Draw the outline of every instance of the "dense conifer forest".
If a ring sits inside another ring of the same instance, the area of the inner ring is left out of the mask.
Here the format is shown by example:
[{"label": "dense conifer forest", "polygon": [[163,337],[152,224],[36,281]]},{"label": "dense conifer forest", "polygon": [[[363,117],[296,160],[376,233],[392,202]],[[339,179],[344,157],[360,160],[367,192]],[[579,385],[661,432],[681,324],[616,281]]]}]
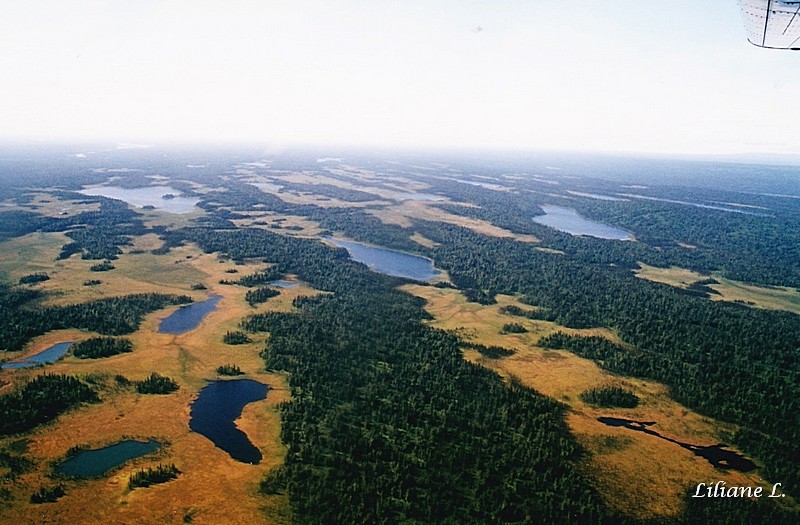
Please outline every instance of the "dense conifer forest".
[{"label": "dense conifer forest", "polygon": [[131,333],[137,329],[145,314],[173,305],[191,302],[189,296],[172,296],[161,294],[138,294],[97,300],[90,302],[58,307],[37,307],[36,301],[43,298],[43,294],[34,290],[11,288],[0,283],[0,350],[19,350],[32,338],[51,330],[66,328],[77,328],[109,335],[121,335]]},{"label": "dense conifer forest", "polygon": [[316,287],[335,294],[297,301],[301,314],[263,314],[247,319],[242,325],[249,331],[270,331],[270,342],[264,353],[267,367],[289,372],[293,398],[282,410],[282,437],[289,447],[286,461],[287,485],[294,510],[302,521],[313,523],[421,521],[426,522],[456,521],[474,523],[535,520],[548,523],[602,523],[610,518],[574,464],[581,454],[562,421],[563,407],[547,398],[520,386],[508,388],[496,375],[462,360],[457,339],[419,323],[424,317],[420,301],[392,288],[399,280],[371,273],[362,266],[349,261],[342,251],[261,231],[213,232],[196,230],[183,232],[187,239],[198,243],[207,251],[223,251],[233,257],[261,257],[282,265]]},{"label": "dense conifer forest", "polygon": [[71,349],[72,354],[76,357],[84,359],[95,359],[104,357],[108,357],[122,353],[132,352],[133,348],[133,344],[127,339],[123,338],[101,337],[95,337],[75,344]]},{"label": "dense conifer forest", "polygon": [[83,382],[72,376],[46,374],[35,378],[16,391],[0,396],[0,436],[24,432],[53,419],[65,411],[82,403],[99,401],[97,395],[93,389]]},{"label": "dense conifer forest", "polygon": [[[174,266],[205,251],[219,270],[213,280],[188,271],[182,290],[217,288],[237,293],[244,312],[265,312],[283,293],[267,286],[277,279],[290,278],[324,294],[295,296],[292,312],[266,312],[231,320],[214,337],[238,364],[208,364],[208,378],[254,372],[244,355],[262,340],[263,371],[281,373],[289,383],[290,399],[280,405],[280,439],[286,447],[285,463],[265,472],[260,497],[285,494],[297,523],[638,523],[605,503],[586,468],[588,456],[566,424],[568,406],[464,359],[463,348],[478,352],[480,363],[507,363],[519,356],[501,341],[535,340],[537,348],[567,350],[617,375],[663,382],[676,402],[737,429],[726,437],[756,462],[765,481],[782,483],[786,493],[800,498],[800,315],[711,300],[720,278],[767,286],[800,286],[800,205],[755,194],[663,186],[622,190],[616,182],[566,176],[545,182],[509,168],[452,164],[448,175],[440,168],[407,168],[367,156],[357,158],[367,168],[408,178],[434,198],[422,215],[394,216],[403,199],[338,186],[280,179],[281,190],[268,194],[246,180],[254,174],[316,173],[352,185],[360,181],[302,156],[276,157],[268,170],[217,159],[180,164],[207,167],[188,170],[144,153],[134,172],[113,182],[129,189],[149,186],[154,176],[170,175],[174,192],[198,199],[196,215],[165,221],[153,205],[136,211],[121,201],[75,193],[84,185],[108,182],[108,174],[80,168],[64,177],[56,162],[29,169],[25,187],[0,177],[0,196],[17,207],[31,206],[37,196],[29,188],[49,188],[47,195],[91,210],[47,215],[14,209],[0,212],[0,241],[57,232],[69,239],[56,252],[59,262],[83,262],[90,271],[109,271],[102,280],[86,279],[84,293],[100,292],[120,274],[138,236],[163,241],[136,251]],[[39,272],[40,265],[0,282],[0,351],[19,351],[36,336],[66,327],[113,336],[135,333],[146,314],[192,300],[187,296],[152,293],[95,298],[66,306],[47,306],[56,272]],[[325,236],[340,236],[431,258],[449,279],[434,286],[455,289],[469,302],[491,307],[500,293],[514,296],[527,306],[492,307],[504,318],[491,328],[501,343],[480,344],[431,327],[424,301],[397,288],[412,281],[377,273],[350,259],[347,250],[322,243]],[[44,374],[5,388],[0,395],[0,436],[26,433],[85,403],[100,401],[91,378]],[[653,524],[748,523],[797,524],[797,513],[771,501],[694,499],[688,492],[682,512],[671,518],[654,518]],[[568,206],[588,217],[632,231],[636,240],[622,241],[571,235],[533,222],[545,204]],[[183,368],[167,377],[154,373],[142,381],[116,380],[126,395],[187,392]],[[642,399],[614,382],[579,394],[584,403],[610,409],[635,407]],[[120,337],[93,337],[72,347],[73,356],[92,359],[131,352],[131,341]],[[680,288],[635,277],[639,264],[695,270],[699,279]],[[608,328],[618,340],[556,332],[540,339],[527,330],[532,320],[551,321],[565,328]],[[172,479],[179,471],[171,465],[141,471],[131,478],[131,488]],[[63,487],[43,484],[30,501],[58,501]],[[372,191],[398,191],[397,183],[371,180]],[[91,364],[95,366],[139,356],[138,338],[137,353]],[[250,273],[250,263],[267,263],[268,269]],[[21,456],[0,454],[4,462],[27,461]],[[316,202],[296,205],[281,195]],[[181,353],[181,368],[195,366]],[[577,198],[590,192],[611,198]]]}]

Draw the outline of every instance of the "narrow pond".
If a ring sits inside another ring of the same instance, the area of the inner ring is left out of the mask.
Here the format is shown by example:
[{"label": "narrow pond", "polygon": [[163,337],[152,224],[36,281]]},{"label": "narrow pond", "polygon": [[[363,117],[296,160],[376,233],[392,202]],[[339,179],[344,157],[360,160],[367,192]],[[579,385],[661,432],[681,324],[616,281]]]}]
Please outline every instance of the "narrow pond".
[{"label": "narrow pond", "polygon": [[271,281],[269,284],[276,287],[286,289],[296,287],[301,283],[295,281],[279,280]]},{"label": "narrow pond", "polygon": [[200,391],[198,396],[191,406],[189,426],[191,430],[200,434],[212,441],[214,445],[228,453],[235,460],[246,463],[258,464],[262,457],[260,451],[251,443],[246,434],[236,427],[235,420],[240,417],[245,406],[250,403],[264,399],[269,389],[267,385],[248,379],[222,380],[211,382]]},{"label": "narrow pond", "polygon": [[182,192],[168,186],[149,186],[138,188],[126,188],[115,186],[98,186],[81,189],[79,193],[86,195],[101,196],[121,200],[137,207],[152,206],[157,209],[179,214],[192,212],[200,199],[178,196]]},{"label": "narrow pond", "polygon": [[217,295],[213,295],[207,301],[197,302],[179,308],[169,316],[161,320],[158,332],[177,335],[182,334],[196,328],[205,317],[216,309],[216,305],[223,296]]},{"label": "narrow pond", "polygon": [[414,201],[442,201],[446,200],[446,197],[434,194],[426,193],[421,193],[401,192],[395,194],[393,198],[396,200],[401,201],[409,200]]},{"label": "narrow pond", "polygon": [[650,428],[656,422],[643,422],[613,417],[598,417],[598,421],[608,426],[621,427],[640,432],[668,441],[690,451],[697,456],[705,459],[716,468],[737,470],[743,472],[749,472],[755,469],[756,465],[750,460],[737,452],[727,449],[727,445],[721,443],[716,445],[703,446],[686,443],[665,436]]},{"label": "narrow pond", "polygon": [[613,226],[588,219],[581,216],[573,209],[552,205],[541,205],[542,210],[545,211],[545,215],[537,216],[533,218],[534,222],[553,228],[572,235],[584,235],[603,239],[618,240],[632,240],[632,235],[627,231]]},{"label": "narrow pond", "polygon": [[114,468],[132,459],[146,455],[158,449],[161,445],[158,441],[151,439],[145,442],[126,440],[104,448],[84,451],[65,461],[56,468],[56,472],[67,476],[85,478],[97,477]]},{"label": "narrow pond", "polygon": [[377,272],[398,277],[402,277],[420,281],[428,281],[439,275],[439,271],[435,269],[431,260],[420,256],[412,255],[385,248],[373,246],[367,244],[330,237],[322,237],[338,246],[347,249],[352,259],[365,264],[373,270]]},{"label": "narrow pond", "polygon": [[72,342],[61,342],[51,346],[35,355],[29,356],[20,361],[4,363],[0,368],[5,369],[14,369],[31,367],[54,362],[64,355],[74,343]]}]

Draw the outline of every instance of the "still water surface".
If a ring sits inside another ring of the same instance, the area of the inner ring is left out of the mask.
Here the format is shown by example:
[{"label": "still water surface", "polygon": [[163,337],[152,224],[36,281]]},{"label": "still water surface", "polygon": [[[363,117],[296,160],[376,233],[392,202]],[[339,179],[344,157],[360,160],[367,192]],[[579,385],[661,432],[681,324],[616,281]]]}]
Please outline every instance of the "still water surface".
[{"label": "still water surface", "polygon": [[23,361],[10,362],[0,365],[1,369],[12,369],[25,368],[54,362],[64,355],[74,343],[72,342],[61,342],[51,346],[44,350],[34,355],[26,357]]},{"label": "still water surface", "polygon": [[[192,212],[200,199],[178,196],[182,192],[168,186],[150,186],[139,188],[126,188],[114,186],[97,186],[83,189],[79,192],[85,195],[100,196],[121,200],[140,208],[144,206],[152,206],[157,209],[179,214]],[[164,199],[163,195],[174,195],[174,198]]]},{"label": "still water surface", "polygon": [[191,429],[212,441],[214,445],[228,453],[235,460],[246,463],[258,464],[262,457],[260,451],[251,443],[246,434],[236,427],[235,420],[241,416],[243,409],[247,404],[264,399],[269,389],[267,385],[247,379],[213,381],[201,389],[197,398],[191,405],[190,420],[189,425]]},{"label": "still water surface", "polygon": [[435,269],[431,260],[420,256],[412,255],[389,249],[370,245],[359,242],[330,237],[323,238],[340,247],[347,249],[352,259],[365,264],[373,270],[377,272],[398,277],[403,277],[420,281],[428,281],[439,275],[439,271]]},{"label": "still water surface", "polygon": [[579,215],[574,209],[551,205],[542,205],[541,208],[545,211],[545,215],[537,216],[533,219],[536,223],[551,227],[569,234],[577,236],[584,235],[603,239],[618,240],[632,240],[632,235],[627,231],[617,227],[588,219]]},{"label": "still water surface", "polygon": [[182,334],[197,327],[206,316],[215,310],[218,302],[223,296],[217,295],[213,295],[208,300],[194,303],[181,307],[166,318],[162,319],[159,325],[159,333],[177,334]]},{"label": "still water surface", "polygon": [[130,460],[150,453],[162,446],[158,441],[150,439],[146,442],[131,440],[126,440],[104,448],[84,451],[67,460],[56,468],[56,472],[69,476],[84,478],[96,477]]}]

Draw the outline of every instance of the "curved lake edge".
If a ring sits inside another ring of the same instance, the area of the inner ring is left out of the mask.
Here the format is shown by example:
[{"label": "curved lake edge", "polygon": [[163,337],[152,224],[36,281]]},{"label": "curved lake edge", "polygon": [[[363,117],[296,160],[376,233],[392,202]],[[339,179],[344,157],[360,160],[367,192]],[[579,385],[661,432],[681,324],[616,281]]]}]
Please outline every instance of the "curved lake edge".
[{"label": "curved lake edge", "polygon": [[545,214],[533,216],[533,222],[574,236],[586,236],[606,240],[612,240],[629,242],[635,240],[634,233],[619,227],[582,216],[576,209],[565,206],[550,204],[543,204],[539,206]]},{"label": "curved lake edge", "polygon": [[158,333],[174,335],[180,335],[195,329],[199,326],[206,317],[217,310],[217,305],[224,297],[218,294],[212,294],[208,299],[180,306],[166,317],[160,319],[158,326]]},{"label": "curved lake edge", "polygon": [[266,399],[271,385],[249,378],[233,378],[209,380],[190,403],[189,426],[190,430],[199,434],[210,440],[216,447],[225,452],[233,459],[242,463],[259,464],[263,456],[259,448],[254,445],[247,434],[236,425],[236,421],[241,417],[246,406]]},{"label": "curved lake edge", "polygon": [[[422,282],[432,282],[440,278],[444,275],[443,271],[435,266],[435,262],[432,258],[403,250],[391,248],[366,242],[358,241],[342,237],[325,236],[321,236],[320,239],[329,243],[338,248],[342,248],[348,251],[350,259],[366,265],[373,271],[386,275]],[[362,249],[384,254],[388,256],[398,256],[421,261],[425,261],[430,267],[427,271],[427,277],[417,276],[406,274],[391,273],[385,269],[380,269],[374,264],[370,264],[365,260],[361,260],[355,256],[347,245],[349,244],[354,245]]]},{"label": "curved lake edge", "polygon": [[157,210],[177,214],[183,214],[190,213],[198,209],[197,205],[200,201],[199,197],[186,196],[181,191],[169,186],[158,184],[129,188],[107,183],[83,186],[77,193],[88,196],[99,196],[122,201],[129,205],[139,209],[145,209],[150,206]]},{"label": "curved lake edge", "polygon": [[[51,462],[54,474],[74,479],[97,479],[117,470],[130,461],[153,454],[166,445],[166,441],[159,441],[152,437],[146,438],[123,438],[110,444],[96,448],[74,447],[67,452],[64,458]],[[95,458],[101,458],[100,462]]]},{"label": "curved lake edge", "polygon": [[33,354],[17,357],[10,361],[0,363],[0,369],[14,369],[27,368],[51,364],[57,361],[69,352],[70,348],[75,344],[75,341],[63,341],[54,343],[43,349]]}]

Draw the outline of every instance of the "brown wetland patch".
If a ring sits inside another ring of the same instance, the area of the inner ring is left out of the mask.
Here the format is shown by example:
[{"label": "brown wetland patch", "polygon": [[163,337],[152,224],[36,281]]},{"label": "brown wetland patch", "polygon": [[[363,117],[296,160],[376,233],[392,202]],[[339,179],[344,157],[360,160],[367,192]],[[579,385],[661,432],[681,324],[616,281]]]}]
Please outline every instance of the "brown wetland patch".
[{"label": "brown wetland patch", "polygon": [[[474,350],[464,350],[465,358],[495,371],[503,377],[516,380],[568,406],[567,423],[578,441],[588,452],[582,468],[606,502],[612,507],[630,516],[646,519],[673,516],[681,512],[685,492],[691,487],[711,479],[724,480],[730,485],[755,485],[768,486],[756,471],[749,473],[717,470],[706,460],[681,447],[657,437],[623,428],[607,426],[597,421],[597,417],[610,416],[658,423],[652,428],[663,435],[684,442],[704,446],[720,443],[735,428],[690,411],[672,400],[667,387],[655,382],[614,375],[601,369],[593,362],[566,351],[542,349],[535,344],[540,338],[559,330],[580,335],[598,335],[620,342],[608,329],[571,330],[548,322],[500,314],[501,306],[513,304],[524,309],[532,309],[510,296],[498,296],[498,304],[486,306],[468,302],[458,290],[409,285],[402,289],[427,300],[426,310],[434,316],[431,325],[454,333],[465,340],[486,345],[496,345],[515,350],[513,355],[498,359],[487,358]],[[584,390],[608,384],[619,385],[633,391],[640,399],[640,405],[633,409],[605,409],[588,406],[578,397]],[[529,332],[521,334],[500,334],[499,328],[508,321],[525,325]]]}]

